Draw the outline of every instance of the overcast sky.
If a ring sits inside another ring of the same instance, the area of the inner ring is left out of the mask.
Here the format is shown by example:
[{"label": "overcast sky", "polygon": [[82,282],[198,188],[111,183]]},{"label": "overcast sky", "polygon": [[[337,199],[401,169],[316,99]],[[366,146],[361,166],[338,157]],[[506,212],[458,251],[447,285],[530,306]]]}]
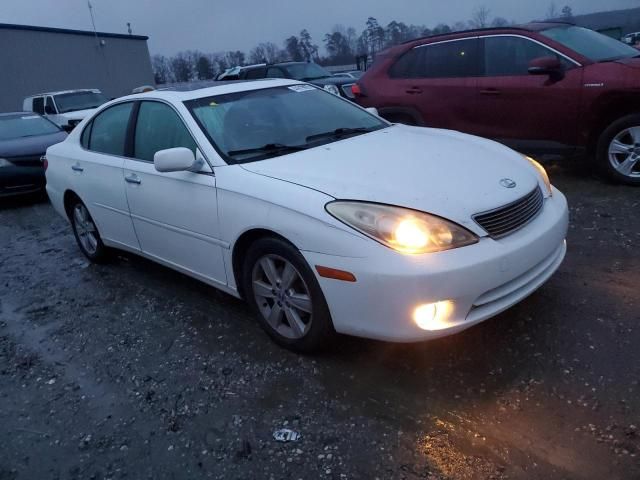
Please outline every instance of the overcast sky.
[{"label": "overcast sky", "polygon": [[[307,27],[317,44],[322,45],[322,37],[336,24],[355,27],[360,33],[368,16],[375,16],[383,26],[392,20],[425,25],[432,27],[439,23],[452,23],[469,20],[478,4],[488,6],[492,16],[500,16],[520,23],[544,16],[552,0],[293,0],[91,0],[94,10],[97,31],[126,33],[126,23],[131,22],[133,33],[149,36],[150,53],[173,54],[181,50],[194,49],[210,52],[237,50],[248,51],[260,41],[272,41],[280,45],[285,38]],[[91,20],[86,0],[0,0],[0,22],[91,30]],[[568,3],[573,9],[574,14],[588,13],[605,9],[614,9],[640,6],[640,0],[555,0],[558,8]]]}]

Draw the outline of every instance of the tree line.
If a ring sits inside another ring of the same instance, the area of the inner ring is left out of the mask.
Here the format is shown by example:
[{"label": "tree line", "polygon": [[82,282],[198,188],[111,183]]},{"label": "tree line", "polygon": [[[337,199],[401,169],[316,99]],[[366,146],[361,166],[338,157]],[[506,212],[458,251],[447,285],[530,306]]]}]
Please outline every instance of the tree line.
[{"label": "tree line", "polygon": [[[343,65],[354,64],[356,56],[373,56],[381,50],[415,38],[466,30],[471,28],[504,27],[515,23],[499,16],[492,16],[490,9],[482,5],[474,10],[472,18],[465,22],[460,21],[450,25],[441,23],[432,28],[421,25],[408,24],[393,20],[383,27],[374,16],[368,18],[362,31],[358,33],[355,28],[337,25],[321,39],[326,53],[321,54],[319,46],[314,41],[308,30],[304,29],[297,35],[293,35],[285,39],[281,47],[272,42],[261,42],[247,54],[241,50],[216,53],[206,53],[196,50],[183,51],[173,56],[155,55],[151,58],[156,84],[212,79],[230,67],[261,63],[275,63],[285,61],[314,61],[323,65]],[[569,20],[573,18],[572,6],[566,5],[559,10],[555,2],[551,2],[543,19],[560,19]]]}]

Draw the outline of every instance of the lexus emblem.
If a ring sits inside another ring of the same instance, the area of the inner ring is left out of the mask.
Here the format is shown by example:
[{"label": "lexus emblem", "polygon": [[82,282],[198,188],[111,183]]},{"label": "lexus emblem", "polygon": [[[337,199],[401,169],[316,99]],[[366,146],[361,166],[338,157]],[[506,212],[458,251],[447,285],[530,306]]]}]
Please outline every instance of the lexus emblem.
[{"label": "lexus emblem", "polygon": [[507,188],[511,189],[516,187],[517,185],[515,181],[509,178],[504,178],[500,180],[499,184],[505,188]]}]

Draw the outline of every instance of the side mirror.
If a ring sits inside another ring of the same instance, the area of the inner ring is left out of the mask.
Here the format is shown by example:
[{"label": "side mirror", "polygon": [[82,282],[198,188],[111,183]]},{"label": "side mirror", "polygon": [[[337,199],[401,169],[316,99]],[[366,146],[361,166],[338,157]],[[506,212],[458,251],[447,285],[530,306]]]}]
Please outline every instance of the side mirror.
[{"label": "side mirror", "polygon": [[158,151],[154,154],[154,165],[156,170],[160,172],[167,172],[188,171],[197,169],[198,165],[193,151],[184,147],[177,147]]},{"label": "side mirror", "polygon": [[561,80],[564,76],[564,68],[560,60],[555,57],[547,56],[549,57],[541,57],[534,59],[529,63],[528,72],[532,75],[547,75],[556,80]]},{"label": "side mirror", "polygon": [[369,107],[365,109],[370,113],[376,116],[380,116],[378,111],[377,108],[373,107]]}]

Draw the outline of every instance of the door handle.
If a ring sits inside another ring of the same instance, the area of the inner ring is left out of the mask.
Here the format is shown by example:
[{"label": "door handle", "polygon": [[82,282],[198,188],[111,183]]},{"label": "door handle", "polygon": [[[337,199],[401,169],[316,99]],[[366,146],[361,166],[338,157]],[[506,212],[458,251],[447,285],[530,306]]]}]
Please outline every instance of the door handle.
[{"label": "door handle", "polygon": [[407,88],[406,93],[411,94],[418,94],[423,93],[423,90],[421,88],[417,87],[412,87],[408,89]]},{"label": "door handle", "polygon": [[136,184],[141,184],[141,180],[134,174],[132,174],[125,177],[125,181],[129,183]]},{"label": "door handle", "polygon": [[79,172],[83,172],[84,169],[81,166],[76,164],[77,165],[72,165],[71,168],[74,171]]},{"label": "door handle", "polygon": [[484,89],[479,92],[483,95],[491,95],[495,96],[497,95],[501,95],[501,91],[495,88],[487,88],[489,89]]}]

